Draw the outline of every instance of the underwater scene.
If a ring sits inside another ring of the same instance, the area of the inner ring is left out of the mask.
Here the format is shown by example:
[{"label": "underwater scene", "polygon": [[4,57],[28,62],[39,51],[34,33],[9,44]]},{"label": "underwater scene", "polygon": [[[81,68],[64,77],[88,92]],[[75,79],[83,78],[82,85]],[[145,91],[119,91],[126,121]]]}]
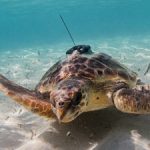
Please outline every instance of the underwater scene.
[{"label": "underwater scene", "polygon": [[[145,83],[150,84],[150,0],[144,0],[81,0],[32,0],[28,1],[22,0],[0,0],[0,73],[16,83],[30,89],[34,89],[46,71],[59,60],[66,57],[66,51],[74,45],[60,17],[62,16],[74,40],[76,45],[81,44],[90,45],[93,52],[98,53],[106,53],[138,74],[138,78]],[[89,112],[83,114],[73,121],[66,124],[60,123],[54,120],[50,120],[32,113],[6,96],[0,93],[0,150],[25,150],[29,149],[36,150],[110,150],[150,150],[150,115],[137,115],[122,113],[114,108],[110,108],[97,111]]]}]

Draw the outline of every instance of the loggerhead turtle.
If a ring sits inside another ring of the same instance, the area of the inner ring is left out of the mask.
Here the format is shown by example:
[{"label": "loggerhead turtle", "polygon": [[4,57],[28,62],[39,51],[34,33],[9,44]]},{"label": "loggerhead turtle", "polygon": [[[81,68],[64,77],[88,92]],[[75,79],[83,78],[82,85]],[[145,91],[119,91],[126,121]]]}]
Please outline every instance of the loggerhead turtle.
[{"label": "loggerhead turtle", "polygon": [[82,113],[85,112],[97,110],[109,107],[110,106],[115,106],[119,110],[126,113],[145,114],[150,113],[150,85],[138,84],[137,75],[136,73],[128,69],[104,53],[96,54],[93,53],[88,45],[78,45],[70,49],[65,53],[68,54],[66,59],[62,61],[59,61],[50,68],[44,75],[39,83],[33,91],[29,90],[10,81],[6,78],[0,74],[0,90],[2,92],[30,110],[40,115],[45,116],[51,118],[57,118],[61,122],[69,122],[73,120]]}]

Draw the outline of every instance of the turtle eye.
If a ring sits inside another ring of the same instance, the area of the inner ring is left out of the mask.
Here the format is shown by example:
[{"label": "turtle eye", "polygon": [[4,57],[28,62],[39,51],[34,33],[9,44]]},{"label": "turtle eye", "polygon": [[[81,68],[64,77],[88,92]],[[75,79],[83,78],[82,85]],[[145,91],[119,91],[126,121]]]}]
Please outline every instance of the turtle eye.
[{"label": "turtle eye", "polygon": [[82,93],[81,92],[77,92],[75,97],[72,102],[72,106],[77,106],[81,101],[82,97]]}]

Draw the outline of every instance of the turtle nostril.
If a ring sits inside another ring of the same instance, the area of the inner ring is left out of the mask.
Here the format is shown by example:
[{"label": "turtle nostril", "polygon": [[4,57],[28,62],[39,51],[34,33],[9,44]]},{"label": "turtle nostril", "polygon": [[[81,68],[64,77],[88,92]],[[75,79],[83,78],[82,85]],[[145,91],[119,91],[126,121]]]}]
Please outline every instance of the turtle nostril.
[{"label": "turtle nostril", "polygon": [[73,98],[72,104],[73,106],[77,106],[81,101],[82,97],[82,93],[81,92],[77,92],[74,99]]},{"label": "turtle nostril", "polygon": [[58,104],[60,108],[64,107],[65,102],[64,104],[64,102],[59,102]]}]

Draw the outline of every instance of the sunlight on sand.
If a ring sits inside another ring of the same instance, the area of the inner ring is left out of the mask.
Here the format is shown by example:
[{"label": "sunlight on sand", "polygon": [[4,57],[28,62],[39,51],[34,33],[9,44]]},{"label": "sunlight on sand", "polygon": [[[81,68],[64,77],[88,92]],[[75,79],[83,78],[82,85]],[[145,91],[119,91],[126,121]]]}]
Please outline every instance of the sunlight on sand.
[{"label": "sunlight on sand", "polygon": [[[52,150],[50,149],[57,150],[80,150],[78,149],[87,150],[110,150],[108,149],[123,150],[146,150],[150,149],[150,116],[136,116],[128,114],[124,114],[114,109],[107,109],[96,112],[92,112],[84,114],[74,121],[68,124],[59,124],[54,121],[39,117],[31,113],[1,94],[0,95],[0,149],[7,149],[28,150],[29,148],[34,150]],[[28,88],[33,89],[40,79],[50,66],[60,58],[60,56],[65,57],[65,47],[62,48],[55,47],[47,49],[31,49],[16,51],[8,51],[0,53],[0,72],[12,80]],[[111,42],[111,40],[105,41],[99,41],[93,42],[94,48],[98,52],[105,52],[125,64],[130,68],[135,70],[144,81],[150,83],[150,71],[144,77],[144,72],[150,62],[150,47],[137,44],[127,40]]]}]

